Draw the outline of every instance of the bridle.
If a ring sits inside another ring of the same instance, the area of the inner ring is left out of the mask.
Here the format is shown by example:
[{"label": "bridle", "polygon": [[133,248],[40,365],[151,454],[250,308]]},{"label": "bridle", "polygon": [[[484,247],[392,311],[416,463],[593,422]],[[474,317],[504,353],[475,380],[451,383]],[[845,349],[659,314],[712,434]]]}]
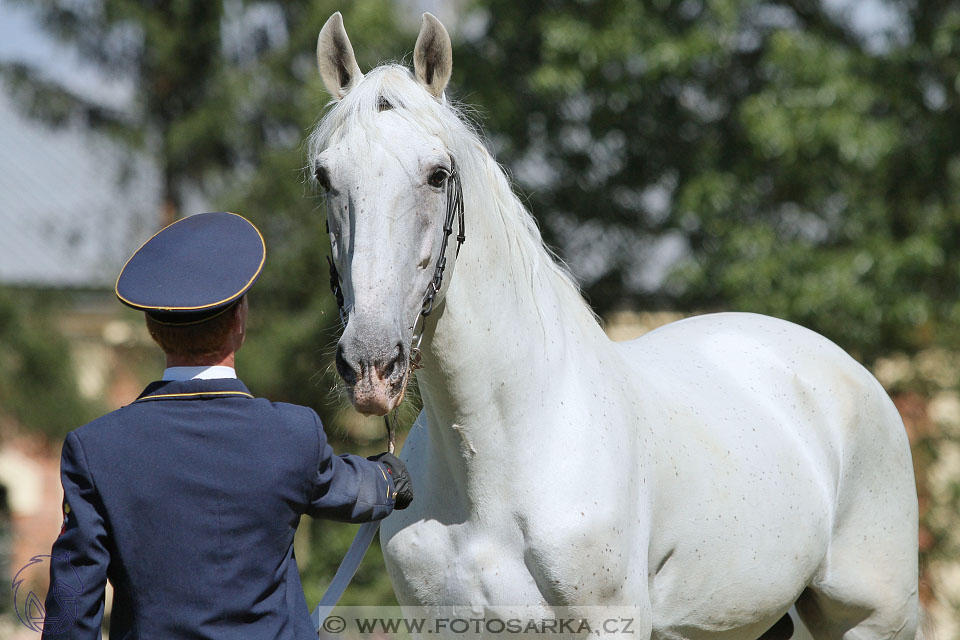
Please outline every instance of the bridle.
[{"label": "bridle", "polygon": [[[457,257],[465,238],[463,193],[459,169],[455,161],[451,157],[451,167],[445,183],[446,207],[441,248],[435,266],[434,275],[425,292],[417,319],[414,324],[414,330],[408,362],[400,397],[391,419],[390,415],[384,416],[388,437],[388,451],[394,453],[397,411],[403,400],[410,375],[421,367],[422,353],[420,349],[425,329],[426,318],[431,314],[435,306],[435,299],[440,290],[447,261],[446,251],[453,228],[454,218],[458,220],[458,229],[456,253]],[[330,286],[337,303],[341,324],[345,327],[349,316],[345,309],[341,278],[332,258],[328,254],[327,258],[330,274]]]}]

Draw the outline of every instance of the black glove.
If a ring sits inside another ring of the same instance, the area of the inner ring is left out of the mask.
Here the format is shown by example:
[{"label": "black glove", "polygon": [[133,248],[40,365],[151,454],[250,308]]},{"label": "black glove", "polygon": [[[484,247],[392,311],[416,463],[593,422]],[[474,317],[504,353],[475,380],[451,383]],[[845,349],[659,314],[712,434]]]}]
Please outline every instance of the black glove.
[{"label": "black glove", "polygon": [[395,455],[386,452],[378,455],[369,457],[368,459],[384,465],[392,477],[395,490],[394,496],[395,504],[395,509],[400,510],[404,509],[409,506],[413,499],[413,491],[412,482],[405,466]]}]

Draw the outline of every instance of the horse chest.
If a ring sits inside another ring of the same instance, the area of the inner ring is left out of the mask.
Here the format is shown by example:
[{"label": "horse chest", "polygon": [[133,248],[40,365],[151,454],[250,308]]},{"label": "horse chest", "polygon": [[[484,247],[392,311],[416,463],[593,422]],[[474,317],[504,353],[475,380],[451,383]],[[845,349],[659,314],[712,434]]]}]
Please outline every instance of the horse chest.
[{"label": "horse chest", "polygon": [[436,520],[417,520],[389,532],[384,550],[399,600],[404,604],[430,605],[460,603],[499,605],[531,604],[566,605],[611,603],[634,599],[637,595],[628,571],[634,560],[628,541],[631,534],[604,520],[555,514],[551,517],[507,519],[495,524],[488,520],[445,525]]},{"label": "horse chest", "polygon": [[384,545],[384,552],[399,601],[403,604],[431,605],[516,603],[543,602],[536,584],[524,563],[522,540],[511,539],[502,532],[468,522],[446,525],[434,520],[421,520],[409,524],[392,534]]}]

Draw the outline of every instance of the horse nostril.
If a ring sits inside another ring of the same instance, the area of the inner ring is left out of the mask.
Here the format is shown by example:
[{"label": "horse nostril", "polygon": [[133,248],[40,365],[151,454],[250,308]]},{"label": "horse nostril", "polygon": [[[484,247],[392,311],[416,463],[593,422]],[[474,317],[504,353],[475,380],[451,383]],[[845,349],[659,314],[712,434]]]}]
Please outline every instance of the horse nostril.
[{"label": "horse nostril", "polygon": [[355,385],[357,380],[357,371],[347,361],[344,355],[343,345],[338,345],[335,360],[336,369],[347,385]]},{"label": "horse nostril", "polygon": [[382,367],[378,367],[381,379],[386,380],[392,378],[404,360],[404,351],[402,343],[398,343],[396,346],[396,353],[395,357]]}]

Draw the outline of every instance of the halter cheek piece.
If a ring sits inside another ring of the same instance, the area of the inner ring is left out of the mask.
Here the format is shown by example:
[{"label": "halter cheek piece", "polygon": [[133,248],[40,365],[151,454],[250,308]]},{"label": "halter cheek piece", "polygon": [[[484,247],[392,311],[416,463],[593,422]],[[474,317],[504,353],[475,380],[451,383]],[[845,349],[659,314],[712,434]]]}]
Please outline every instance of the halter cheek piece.
[{"label": "halter cheek piece", "polygon": [[[419,368],[422,355],[420,347],[423,338],[425,319],[433,312],[436,296],[440,290],[446,265],[446,249],[453,230],[454,217],[458,222],[458,228],[456,256],[458,255],[465,238],[463,191],[459,171],[455,160],[451,157],[451,168],[445,184],[446,206],[443,230],[444,234],[433,277],[425,292],[420,311],[414,325],[414,331],[407,371],[405,372],[401,400],[410,374]],[[348,318],[345,309],[341,278],[331,257],[327,256],[330,274],[330,288],[337,302],[341,323],[345,326]],[[394,453],[395,421],[391,423],[389,417],[385,416],[389,442],[389,452]],[[329,224],[326,230],[329,234]]]},{"label": "halter cheek piece", "polygon": [[464,208],[462,186],[458,169],[455,161],[451,158],[451,170],[445,185],[446,199],[446,210],[443,230],[444,236],[437,262],[433,279],[427,289],[422,306],[421,316],[426,317],[432,312],[435,298],[442,284],[442,279],[446,264],[446,258],[445,254],[449,238],[453,229],[453,221],[456,216],[459,224],[459,232],[457,236],[457,256],[465,239],[464,230]]}]

